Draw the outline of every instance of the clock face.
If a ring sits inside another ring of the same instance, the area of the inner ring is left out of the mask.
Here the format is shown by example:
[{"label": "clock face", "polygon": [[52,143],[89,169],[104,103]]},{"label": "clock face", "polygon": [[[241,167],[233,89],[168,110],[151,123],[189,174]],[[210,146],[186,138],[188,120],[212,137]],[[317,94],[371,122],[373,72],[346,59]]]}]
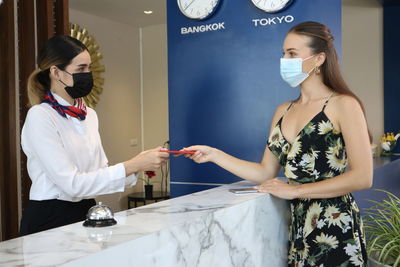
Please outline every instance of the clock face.
[{"label": "clock face", "polygon": [[288,7],[293,1],[291,0],[252,0],[253,4],[260,9],[266,12],[271,13],[275,13],[280,11]]},{"label": "clock face", "polygon": [[193,19],[204,19],[210,16],[216,9],[220,0],[177,0],[178,5],[181,12],[187,17]]}]

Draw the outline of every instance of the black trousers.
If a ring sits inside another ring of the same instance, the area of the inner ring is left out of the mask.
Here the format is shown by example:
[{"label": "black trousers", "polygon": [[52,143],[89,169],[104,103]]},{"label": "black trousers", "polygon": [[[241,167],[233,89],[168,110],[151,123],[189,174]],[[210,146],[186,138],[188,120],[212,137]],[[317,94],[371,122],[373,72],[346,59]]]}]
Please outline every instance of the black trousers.
[{"label": "black trousers", "polygon": [[85,220],[88,211],[92,206],[96,205],[95,199],[85,199],[78,202],[73,202],[53,199],[55,200],[46,200],[40,201],[30,200],[23,212],[20,227],[20,235],[22,236],[50,229]]}]

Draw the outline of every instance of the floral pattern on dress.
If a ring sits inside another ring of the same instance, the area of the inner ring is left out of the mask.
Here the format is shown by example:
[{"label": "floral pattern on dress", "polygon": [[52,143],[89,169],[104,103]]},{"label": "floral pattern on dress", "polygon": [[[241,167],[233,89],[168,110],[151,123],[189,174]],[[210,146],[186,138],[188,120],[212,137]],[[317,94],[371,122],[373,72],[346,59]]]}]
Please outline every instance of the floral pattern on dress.
[{"label": "floral pattern on dress", "polygon": [[[344,196],[326,199],[295,199],[290,201],[291,213],[291,221],[289,229],[288,266],[366,266],[367,256],[362,222],[357,205],[351,193]],[[286,140],[281,130],[282,117],[273,129],[268,141],[268,146],[270,150],[278,159],[290,184],[300,184],[311,183],[329,179],[344,173],[348,163],[343,135],[334,129],[333,125],[322,109],[300,132],[292,143]]]}]

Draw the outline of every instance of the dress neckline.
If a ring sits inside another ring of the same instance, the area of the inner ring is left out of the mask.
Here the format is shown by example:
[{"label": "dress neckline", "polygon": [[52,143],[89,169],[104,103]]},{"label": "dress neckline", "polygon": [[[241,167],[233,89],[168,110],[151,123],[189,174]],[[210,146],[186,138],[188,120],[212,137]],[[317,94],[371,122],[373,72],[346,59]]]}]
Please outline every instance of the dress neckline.
[{"label": "dress neckline", "polygon": [[281,124],[283,119],[283,115],[277,123],[275,127],[278,127],[280,134],[284,140],[286,142],[291,146],[295,143],[300,136],[310,123],[314,122],[314,121],[318,116],[323,115],[327,121],[328,122],[332,125],[333,132],[338,135],[342,135],[341,131],[337,130],[334,128],[332,123],[328,116],[326,114],[324,110],[322,110],[319,112],[310,120],[308,122],[297,134],[292,142],[291,142],[283,135]]},{"label": "dress neckline", "polygon": [[[286,142],[290,145],[292,145],[298,138],[304,130],[310,123],[314,121],[314,119],[320,115],[321,114],[323,114],[328,121],[331,124],[334,131],[333,124],[325,112],[325,109],[328,103],[331,98],[335,93],[336,92],[332,92],[328,98],[325,102],[323,106],[321,111],[319,112],[308,121],[299,131],[292,142],[288,141],[288,140],[284,135],[282,129],[282,122],[284,117],[294,103],[294,101],[292,101],[286,110],[277,123],[277,127],[279,124],[279,130],[281,135]],[[335,131],[338,132],[340,134],[341,132],[339,131]]]},{"label": "dress neckline", "polygon": [[313,122],[315,118],[319,116],[321,113],[325,115],[325,117],[329,120],[330,124],[331,122],[322,109],[320,112],[319,112],[308,121],[299,131],[296,135],[292,142],[291,142],[287,139],[283,133],[282,128],[282,124],[283,118],[284,116],[281,117],[277,124],[277,125],[279,128],[280,133],[284,140],[291,145],[295,142],[302,133],[307,126],[312,122]]}]

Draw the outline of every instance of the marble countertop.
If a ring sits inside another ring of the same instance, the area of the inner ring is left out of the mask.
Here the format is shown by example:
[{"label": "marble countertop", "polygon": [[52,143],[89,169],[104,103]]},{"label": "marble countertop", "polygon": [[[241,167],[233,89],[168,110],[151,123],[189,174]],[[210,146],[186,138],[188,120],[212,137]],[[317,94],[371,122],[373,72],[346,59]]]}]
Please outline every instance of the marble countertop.
[{"label": "marble countertop", "polygon": [[[108,257],[114,257],[113,251],[123,251],[128,254],[133,252],[131,245],[139,243],[143,246],[154,246],[153,254],[157,254],[160,244],[164,244],[162,253],[166,253],[173,239],[177,239],[175,235],[183,231],[169,231],[167,240],[163,243],[161,242],[163,229],[181,229],[185,225],[192,225],[197,222],[204,224],[205,218],[212,218],[206,220],[213,220],[217,212],[222,212],[234,206],[237,210],[244,209],[243,204],[262,198],[273,203],[274,211],[272,217],[283,210],[287,210],[287,203],[265,194],[257,193],[238,195],[229,192],[228,189],[233,188],[254,186],[247,182],[243,181],[231,185],[227,185],[188,195],[116,213],[117,225],[103,228],[89,228],[83,227],[81,222],[50,230],[6,241],[0,243],[0,266],[85,266],[98,257],[98,262]],[[192,244],[187,240],[190,236],[191,226],[186,233],[179,237],[180,241],[187,245]],[[286,226],[282,220],[275,222],[269,214],[271,223],[282,225],[283,230]],[[287,242],[287,237],[283,236],[282,250]],[[126,262],[114,266],[134,266]],[[140,247],[136,246],[135,253],[140,253]],[[184,264],[178,264],[175,266],[191,266]],[[279,254],[285,255],[285,251],[280,251]],[[265,206],[264,202],[259,206]],[[148,237],[153,235],[153,239]],[[250,266],[259,266],[254,264]]]}]

